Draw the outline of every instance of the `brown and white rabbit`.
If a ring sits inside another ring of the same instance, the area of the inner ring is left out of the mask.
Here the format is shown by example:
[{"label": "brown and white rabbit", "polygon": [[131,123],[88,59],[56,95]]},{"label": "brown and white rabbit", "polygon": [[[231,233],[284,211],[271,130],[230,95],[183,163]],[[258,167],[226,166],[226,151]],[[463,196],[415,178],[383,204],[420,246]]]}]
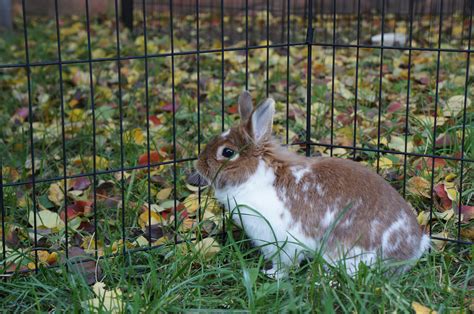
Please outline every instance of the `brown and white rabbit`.
[{"label": "brown and white rabbit", "polygon": [[[241,226],[256,245],[260,246],[265,258],[273,262],[273,267],[265,272],[270,276],[280,277],[292,263],[301,261],[306,250],[321,250],[325,259],[332,264],[344,260],[348,274],[355,274],[361,261],[370,266],[376,259],[402,261],[416,261],[430,245],[429,237],[423,234],[411,207],[391,185],[373,171],[354,161],[335,158],[317,157],[309,158],[290,152],[271,139],[274,110],[274,99],[267,99],[254,110],[250,94],[245,91],[240,95],[238,103],[241,122],[212,140],[201,153],[196,164],[197,172],[213,185],[216,197],[231,213],[234,220]],[[402,270],[410,268],[406,265]]]}]

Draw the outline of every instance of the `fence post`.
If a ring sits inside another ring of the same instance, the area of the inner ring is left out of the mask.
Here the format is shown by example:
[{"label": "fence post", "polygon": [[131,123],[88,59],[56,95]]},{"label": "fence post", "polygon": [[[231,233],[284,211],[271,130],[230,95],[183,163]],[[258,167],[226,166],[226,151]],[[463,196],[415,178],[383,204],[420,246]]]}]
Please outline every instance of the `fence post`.
[{"label": "fence post", "polygon": [[[122,21],[126,27],[130,29],[131,30],[133,30],[133,0],[121,0],[121,13]],[[145,5],[145,3],[142,4]]]},{"label": "fence post", "polygon": [[11,29],[12,27],[12,9],[11,0],[0,0],[0,26],[5,28],[7,29]]}]

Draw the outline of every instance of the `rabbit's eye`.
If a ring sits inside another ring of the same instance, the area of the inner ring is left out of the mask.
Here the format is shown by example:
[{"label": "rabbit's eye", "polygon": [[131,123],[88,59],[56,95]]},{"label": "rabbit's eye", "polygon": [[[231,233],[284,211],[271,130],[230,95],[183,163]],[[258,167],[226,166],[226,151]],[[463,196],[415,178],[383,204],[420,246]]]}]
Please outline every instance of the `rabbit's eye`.
[{"label": "rabbit's eye", "polygon": [[226,158],[230,158],[234,156],[235,152],[235,151],[229,148],[224,148],[222,151],[222,156]]}]

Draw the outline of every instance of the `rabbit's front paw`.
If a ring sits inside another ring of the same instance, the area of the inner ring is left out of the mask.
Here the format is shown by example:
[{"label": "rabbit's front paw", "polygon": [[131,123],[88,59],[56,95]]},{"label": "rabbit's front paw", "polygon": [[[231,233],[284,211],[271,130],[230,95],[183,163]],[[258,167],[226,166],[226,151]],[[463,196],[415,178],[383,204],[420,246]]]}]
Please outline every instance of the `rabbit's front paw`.
[{"label": "rabbit's front paw", "polygon": [[286,273],[285,271],[274,266],[272,268],[268,269],[263,269],[262,272],[268,277],[277,280],[284,279],[282,278],[286,277]]}]

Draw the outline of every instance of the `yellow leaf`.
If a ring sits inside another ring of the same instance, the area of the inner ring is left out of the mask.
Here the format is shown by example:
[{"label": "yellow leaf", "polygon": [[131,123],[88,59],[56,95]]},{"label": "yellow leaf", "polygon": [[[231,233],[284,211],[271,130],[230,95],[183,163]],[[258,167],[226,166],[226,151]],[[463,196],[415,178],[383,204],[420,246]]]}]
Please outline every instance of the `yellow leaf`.
[{"label": "yellow leaf", "polygon": [[[116,252],[122,251],[123,246],[124,248],[123,240],[121,239],[117,241],[115,241],[113,242],[111,248],[113,253],[118,253]],[[134,247],[134,246],[131,242],[127,241],[125,241],[125,245],[126,249],[130,249]]]},{"label": "yellow leaf", "polygon": [[190,218],[184,218],[179,227],[180,229],[180,231],[185,231],[183,232],[190,231],[194,225],[195,220]]},{"label": "yellow leaf", "polygon": [[64,198],[64,194],[62,184],[56,183],[54,183],[50,185],[48,192],[48,199],[52,202],[57,206],[61,206],[63,204]]},{"label": "yellow leaf", "polygon": [[444,184],[444,190],[446,191],[448,198],[452,201],[457,201],[457,189],[454,182],[450,181],[452,182],[445,181]]},{"label": "yellow leaf", "polygon": [[154,242],[153,241],[153,246],[155,246],[162,245],[167,243],[169,239],[167,236],[164,236],[158,239]]},{"label": "yellow leaf", "polygon": [[220,246],[217,241],[213,238],[212,237],[208,237],[198,242],[194,245],[194,249],[205,258],[210,258],[217,254],[220,250]]},{"label": "yellow leaf", "polygon": [[183,202],[183,204],[190,215],[196,212],[199,207],[199,203],[198,196],[197,194],[190,194]]},{"label": "yellow leaf", "polygon": [[57,261],[58,255],[56,252],[51,252],[51,253],[45,250],[38,250],[37,253],[39,262],[44,265],[51,265],[55,263]]},{"label": "yellow leaf", "polygon": [[[84,236],[81,246],[87,254],[94,254],[95,252],[95,240],[93,236],[92,235]],[[100,239],[97,242],[97,252],[98,256],[103,256],[104,254],[103,243]]]},{"label": "yellow leaf", "polygon": [[201,201],[201,207],[204,212],[210,212],[219,215],[220,218],[222,212],[221,207],[217,201],[215,199],[208,196],[202,196]]},{"label": "yellow leaf", "polygon": [[408,183],[407,188],[412,194],[429,198],[430,183],[425,179],[421,177],[414,177],[407,181],[409,182]]},{"label": "yellow leaf", "polygon": [[333,153],[336,157],[337,156],[343,155],[347,153],[347,150],[343,148],[335,148],[333,149]]},{"label": "yellow leaf", "polygon": [[71,111],[69,114],[69,120],[72,122],[76,122],[83,121],[85,116],[85,114],[84,110],[79,108],[76,108],[72,110]]},{"label": "yellow leaf", "polygon": [[[404,152],[405,150],[405,140],[403,137],[399,136],[391,136],[391,140],[388,146],[390,148],[395,150]],[[414,147],[412,141],[409,140],[411,139],[407,139],[407,152],[412,152]]]},{"label": "yellow leaf", "polygon": [[[91,156],[87,156],[89,157],[82,157],[84,158],[78,157],[74,158],[72,161],[75,165],[79,166],[80,165],[85,165],[88,167],[92,168],[93,166],[93,160]],[[107,169],[109,165],[109,161],[105,158],[100,156],[96,156],[95,160],[96,162],[96,168],[101,169]]]},{"label": "yellow leaf", "polygon": [[[49,229],[53,229],[53,231],[58,231],[64,228],[64,223],[60,218],[60,217],[57,213],[47,210],[42,210],[36,213],[36,218],[37,226],[38,228]],[[31,210],[29,217],[29,222],[31,226],[34,226],[34,220],[35,214]]]},{"label": "yellow leaf", "polygon": [[140,236],[135,240],[136,244],[140,247],[148,246],[149,242],[143,235],[141,236]]},{"label": "yellow leaf", "polygon": [[457,176],[457,175],[453,173],[449,173],[447,176],[446,174],[445,181],[448,181],[449,182],[454,180]]},{"label": "yellow leaf", "polygon": [[412,308],[415,312],[417,314],[437,314],[437,312],[417,302],[413,301],[412,304]]},{"label": "yellow leaf", "polygon": [[422,226],[426,226],[428,224],[430,216],[430,212],[426,211],[423,211],[419,213],[417,217],[418,224]]},{"label": "yellow leaf", "polygon": [[163,189],[162,189],[157,193],[156,194],[157,199],[160,200],[164,200],[168,198],[171,193],[172,189],[173,188],[165,188]]},{"label": "yellow leaf", "polygon": [[[149,210],[145,211],[139,216],[139,218],[138,222],[141,227],[144,228],[149,225]],[[163,224],[165,221],[161,215],[153,211],[151,211],[151,225],[159,224]]]},{"label": "yellow leaf", "polygon": [[121,290],[117,289],[111,290],[106,290],[104,282],[96,282],[93,287],[93,290],[96,297],[85,301],[85,304],[90,307],[96,309],[104,309],[108,312],[113,313],[122,313],[124,308]]},{"label": "yellow leaf", "polygon": [[127,143],[134,143],[140,145],[141,145],[145,142],[145,138],[144,133],[140,128],[135,128],[135,129],[128,131],[124,133],[124,142]]},{"label": "yellow leaf", "polygon": [[392,160],[386,157],[381,157],[379,160],[379,165],[381,169],[385,169],[390,168],[394,165],[393,164]]}]

